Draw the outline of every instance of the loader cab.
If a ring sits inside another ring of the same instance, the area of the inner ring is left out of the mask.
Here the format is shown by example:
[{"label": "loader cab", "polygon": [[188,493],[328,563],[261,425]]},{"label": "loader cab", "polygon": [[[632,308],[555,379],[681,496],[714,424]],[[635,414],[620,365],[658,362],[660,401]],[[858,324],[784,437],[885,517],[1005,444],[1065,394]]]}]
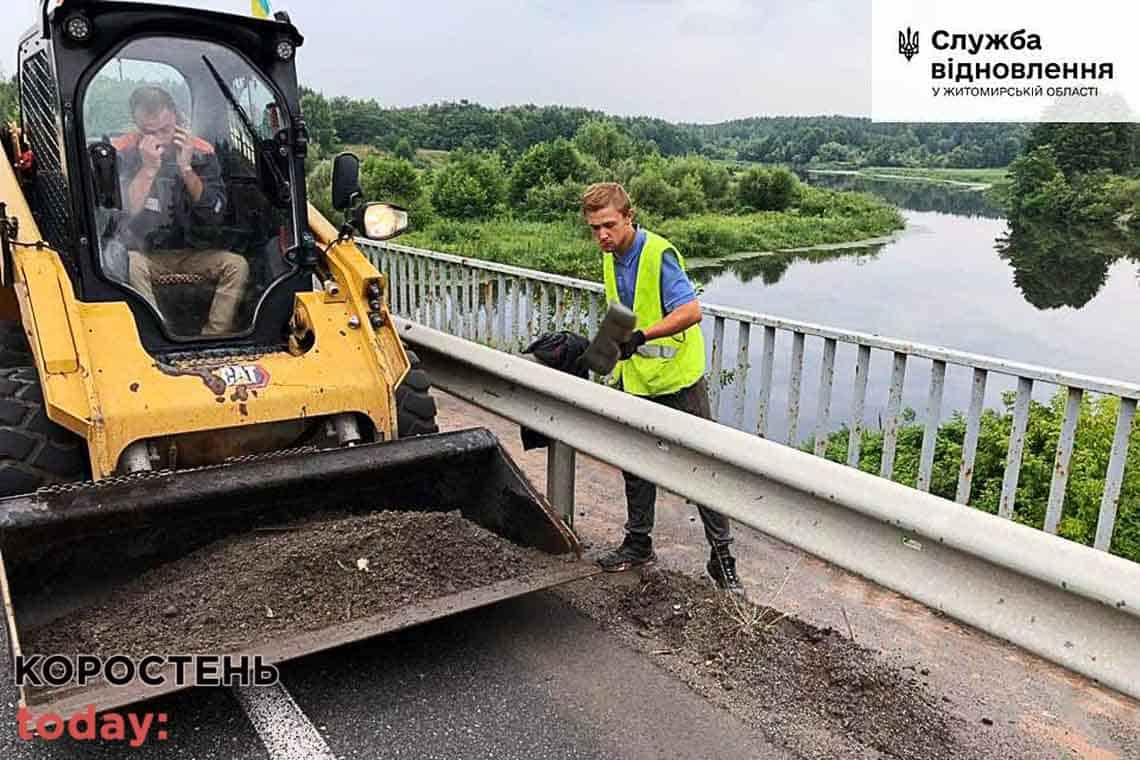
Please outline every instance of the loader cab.
[{"label": "loader cab", "polygon": [[45,28],[28,36],[20,47],[21,88],[25,128],[38,160],[34,186],[43,234],[64,259],[81,301],[121,301],[132,310],[144,347],[155,355],[247,345],[270,348],[282,344],[296,291],[312,289],[312,243],[307,234],[303,163],[308,141],[300,115],[293,56],[302,39],[290,23],[131,2],[65,2],[48,14]]}]

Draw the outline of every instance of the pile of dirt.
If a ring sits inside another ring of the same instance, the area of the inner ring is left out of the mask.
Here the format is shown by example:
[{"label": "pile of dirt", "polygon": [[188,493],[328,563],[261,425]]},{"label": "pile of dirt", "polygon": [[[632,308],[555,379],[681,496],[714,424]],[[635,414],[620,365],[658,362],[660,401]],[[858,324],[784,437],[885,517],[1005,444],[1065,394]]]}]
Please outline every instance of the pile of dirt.
[{"label": "pile of dirt", "polygon": [[116,590],[112,598],[101,605],[75,611],[40,628],[21,633],[25,653],[84,653],[110,655],[225,653],[253,649],[268,640],[322,628],[501,581],[522,577],[558,564],[559,560],[539,551],[521,548],[463,518],[460,513],[383,511],[365,515],[313,520],[240,535],[208,545],[181,559],[159,566]]},{"label": "pile of dirt", "polygon": [[[831,629],[821,629],[767,607],[752,605],[686,576],[656,569],[643,572],[638,583],[605,582],[590,592],[581,583],[562,593],[577,607],[613,631],[626,633],[630,643],[748,722],[764,730],[771,739],[805,757],[835,757],[958,758],[975,756],[958,742],[952,719],[921,682],[921,672],[899,667]],[[827,737],[842,736],[846,751],[839,751]]]}]

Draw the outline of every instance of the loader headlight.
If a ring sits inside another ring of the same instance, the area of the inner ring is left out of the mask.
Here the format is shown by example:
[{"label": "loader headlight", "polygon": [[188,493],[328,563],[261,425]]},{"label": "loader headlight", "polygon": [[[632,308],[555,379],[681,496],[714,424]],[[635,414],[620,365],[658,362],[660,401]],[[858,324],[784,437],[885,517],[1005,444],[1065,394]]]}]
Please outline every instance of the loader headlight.
[{"label": "loader headlight", "polygon": [[396,236],[407,229],[409,225],[409,220],[407,211],[401,207],[392,204],[380,203],[370,203],[362,206],[356,211],[359,221],[354,226],[367,238],[375,240],[385,240]]},{"label": "loader headlight", "polygon": [[295,53],[295,46],[291,41],[283,39],[277,43],[275,50],[277,57],[282,61],[288,61],[292,59]]},{"label": "loader headlight", "polygon": [[70,40],[80,43],[87,42],[91,37],[93,33],[93,25],[89,18],[84,14],[79,11],[68,16],[64,22],[63,28],[66,35]]}]

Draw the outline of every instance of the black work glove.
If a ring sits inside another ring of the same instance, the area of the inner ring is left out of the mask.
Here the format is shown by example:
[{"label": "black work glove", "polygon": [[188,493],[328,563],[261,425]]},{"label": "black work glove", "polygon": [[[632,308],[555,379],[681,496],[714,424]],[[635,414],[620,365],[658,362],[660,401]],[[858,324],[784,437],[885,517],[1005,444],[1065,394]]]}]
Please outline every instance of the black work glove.
[{"label": "black work glove", "polygon": [[631,335],[630,339],[620,345],[621,356],[622,360],[626,360],[633,356],[636,352],[638,348],[646,343],[646,338],[644,332],[640,330],[636,330]]}]

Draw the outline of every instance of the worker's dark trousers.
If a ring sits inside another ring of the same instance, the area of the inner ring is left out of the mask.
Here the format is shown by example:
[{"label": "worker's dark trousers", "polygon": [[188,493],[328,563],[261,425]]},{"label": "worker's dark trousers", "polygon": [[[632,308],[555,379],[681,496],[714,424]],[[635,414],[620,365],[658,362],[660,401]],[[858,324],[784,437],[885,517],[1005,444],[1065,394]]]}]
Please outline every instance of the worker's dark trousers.
[{"label": "worker's dark trousers", "polygon": [[[655,521],[656,484],[623,471],[627,501],[628,517],[625,529],[630,535],[649,537]],[[702,377],[697,383],[672,394],[642,397],[654,402],[707,419],[711,419],[710,404],[706,380]],[[713,548],[727,548],[732,542],[729,518],[702,505],[696,505],[709,543]]]}]

